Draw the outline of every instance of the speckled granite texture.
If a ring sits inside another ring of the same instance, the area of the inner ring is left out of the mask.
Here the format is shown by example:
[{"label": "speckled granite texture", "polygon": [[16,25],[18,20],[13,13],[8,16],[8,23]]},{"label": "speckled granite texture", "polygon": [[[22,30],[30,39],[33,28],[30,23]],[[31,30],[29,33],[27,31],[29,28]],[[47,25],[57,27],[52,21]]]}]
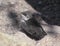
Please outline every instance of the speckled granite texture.
[{"label": "speckled granite texture", "polygon": [[[44,30],[47,34],[45,37],[40,40],[36,41],[35,40],[30,38],[25,34],[22,32],[21,33],[19,26],[17,29],[16,25],[17,27],[16,21],[14,21],[13,22],[12,18],[9,18],[8,14],[11,10],[12,11],[16,12],[18,17],[17,18],[20,18],[20,13],[23,12],[28,11],[37,12],[26,2],[24,1],[26,0],[0,0],[0,46],[60,46],[60,26],[55,25],[51,25],[47,24],[44,20],[41,19],[41,26],[42,26]],[[13,19],[15,20],[15,18]],[[19,20],[21,19],[17,19]],[[11,5],[12,4],[14,5]],[[20,22],[19,21],[19,23],[20,23]],[[15,24],[15,25],[14,26],[14,24]]]}]

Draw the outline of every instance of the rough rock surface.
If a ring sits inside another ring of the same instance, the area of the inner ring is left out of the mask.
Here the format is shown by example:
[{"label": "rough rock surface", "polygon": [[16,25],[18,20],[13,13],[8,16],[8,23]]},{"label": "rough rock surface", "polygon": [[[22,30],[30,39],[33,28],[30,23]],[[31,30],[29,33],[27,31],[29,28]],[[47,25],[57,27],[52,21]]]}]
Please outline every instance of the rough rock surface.
[{"label": "rough rock surface", "polygon": [[[47,33],[47,35],[45,37],[38,41],[36,41],[33,39],[31,39],[23,33],[19,31],[19,29],[14,26],[13,28],[12,23],[12,21],[10,20],[13,20],[8,17],[8,12],[10,11],[12,11],[10,10],[15,11],[19,14],[20,12],[29,11],[36,11],[34,9],[23,0],[0,0],[0,46],[60,46],[60,26],[53,25],[49,25],[45,22],[44,22],[42,19],[41,24],[43,28]],[[13,5],[14,6],[11,5],[12,3]],[[10,3],[11,3],[11,4],[10,5]],[[12,10],[12,9],[13,9],[14,10]],[[13,22],[13,24],[14,24],[14,23]]]}]

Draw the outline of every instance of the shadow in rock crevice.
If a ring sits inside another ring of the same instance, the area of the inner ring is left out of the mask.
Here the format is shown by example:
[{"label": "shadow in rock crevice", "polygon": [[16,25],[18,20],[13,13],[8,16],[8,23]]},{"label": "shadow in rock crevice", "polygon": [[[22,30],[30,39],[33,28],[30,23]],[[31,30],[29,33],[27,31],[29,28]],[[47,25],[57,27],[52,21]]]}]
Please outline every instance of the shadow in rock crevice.
[{"label": "shadow in rock crevice", "polygon": [[[40,24],[39,26],[38,23],[35,19],[32,19],[35,17],[28,19],[30,20],[28,20],[24,22],[19,23],[18,17],[17,13],[16,13],[12,11],[11,10],[8,14],[8,16],[11,20],[12,23],[11,23],[14,28],[18,29],[22,28],[21,29],[20,31],[24,33],[29,37],[32,39],[37,40],[35,41],[40,40],[46,35],[48,34],[43,30],[43,29]],[[31,21],[34,20],[34,22]],[[21,25],[21,27],[18,26]],[[35,22],[37,23],[34,23]],[[34,25],[33,26],[33,24],[34,24]],[[35,24],[36,24],[36,25],[35,26]],[[38,26],[37,27],[37,25],[38,25]]]},{"label": "shadow in rock crevice", "polygon": [[[26,17],[30,18],[24,22],[22,22],[22,30],[26,35],[32,39],[36,40],[36,41],[41,40],[42,38],[48,34],[46,33],[40,24],[39,22],[40,20],[37,20],[37,18],[39,17],[39,14],[36,13],[31,13],[30,15],[28,12],[23,12],[22,14]],[[28,17],[28,16],[32,16],[32,17]],[[38,15],[38,16],[37,16]]]}]

